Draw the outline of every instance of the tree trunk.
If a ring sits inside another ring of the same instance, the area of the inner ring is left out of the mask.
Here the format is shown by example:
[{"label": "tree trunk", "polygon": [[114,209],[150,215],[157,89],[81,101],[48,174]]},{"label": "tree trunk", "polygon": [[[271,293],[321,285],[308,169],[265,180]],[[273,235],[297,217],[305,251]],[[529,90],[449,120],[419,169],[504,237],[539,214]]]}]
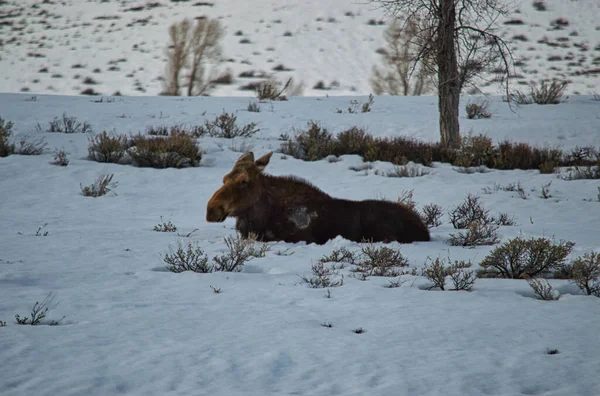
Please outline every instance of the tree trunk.
[{"label": "tree trunk", "polygon": [[454,33],[456,20],[456,13],[454,0],[438,0],[438,41],[437,45],[439,116],[441,140],[442,145],[452,148],[460,147],[459,119],[458,121],[460,92],[460,85]]}]

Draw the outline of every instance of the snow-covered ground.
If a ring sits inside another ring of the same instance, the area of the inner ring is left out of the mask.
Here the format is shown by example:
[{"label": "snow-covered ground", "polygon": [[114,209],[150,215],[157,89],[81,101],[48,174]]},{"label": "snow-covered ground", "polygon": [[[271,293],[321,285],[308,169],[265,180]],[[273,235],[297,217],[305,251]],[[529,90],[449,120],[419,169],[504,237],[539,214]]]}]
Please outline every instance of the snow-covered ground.
[{"label": "snow-covered ground", "polygon": [[[160,78],[164,75],[168,25],[187,17],[219,18],[226,32],[222,42],[224,62],[220,66],[220,72],[230,71],[234,77],[233,84],[218,86],[212,96],[252,96],[254,91],[241,91],[240,87],[258,79],[238,77],[243,72],[270,74],[282,82],[292,75],[297,83],[303,82],[305,95],[323,95],[324,91],[312,88],[321,81],[328,95],[364,95],[372,92],[369,80],[374,65],[381,65],[382,59],[376,51],[385,46],[383,33],[390,21],[375,4],[360,0],[252,0],[204,1],[76,0],[50,1],[28,0],[1,0],[0,8],[0,92],[23,92],[76,95],[89,88],[106,96],[118,91],[125,95],[157,95],[162,89]],[[514,87],[527,91],[527,84],[553,77],[571,80],[567,93],[591,94],[600,92],[600,3],[596,0],[542,0],[547,9],[541,12],[533,0],[506,1],[513,13],[498,20],[499,34],[512,45],[517,64]],[[486,93],[499,94],[497,84],[479,87]],[[277,71],[280,65],[290,71]]]},{"label": "snow-covered ground", "polygon": [[[13,155],[0,160],[0,321],[8,322],[0,331],[0,388],[2,395],[261,395],[564,395],[595,396],[600,394],[600,299],[586,296],[566,280],[550,280],[561,296],[558,301],[537,301],[525,280],[478,279],[472,292],[425,290],[430,283],[420,275],[398,288],[387,288],[388,278],[371,277],[365,282],[352,277],[348,267],[342,270],[344,285],[329,290],[312,289],[300,283],[300,275],[311,276],[311,265],[337,247],[360,250],[360,244],[339,238],[322,245],[275,243],[265,257],[252,259],[240,273],[172,273],[165,270],[161,257],[180,242],[196,242],[211,257],[227,250],[222,237],[235,235],[233,218],[223,223],[206,223],[206,203],[245,147],[258,155],[276,151],[266,171],[276,175],[293,174],[307,179],[333,196],[356,199],[381,198],[396,199],[403,191],[413,190],[418,207],[435,202],[447,211],[471,193],[479,195],[491,214],[509,213],[518,225],[499,228],[502,242],[520,235],[570,240],[576,243],[571,258],[600,248],[598,180],[566,180],[534,170],[494,171],[470,174],[459,173],[447,164],[435,163],[428,175],[416,178],[382,177],[393,165],[376,161],[368,172],[348,169],[363,162],[356,156],[342,156],[340,162],[304,162],[278,153],[280,134],[292,134],[314,119],[335,134],[351,126],[364,127],[375,136],[410,136],[429,141],[438,140],[436,98],[376,97],[371,113],[339,114],[353,97],[308,97],[261,104],[261,113],[245,111],[250,98],[221,98],[119,97],[113,102],[95,103],[96,98],[46,95],[0,94],[0,117],[15,122],[15,136],[43,137],[49,145],[42,156]],[[35,130],[65,112],[91,124],[94,134],[107,130],[125,134],[143,132],[147,126],[180,124],[199,125],[224,111],[237,113],[239,125],[255,121],[261,130],[254,137],[242,140],[200,138],[197,143],[205,150],[201,167],[163,170],[93,162],[86,159],[89,134],[46,133]],[[508,139],[569,149],[579,145],[600,146],[600,102],[578,95],[557,106],[524,105],[513,112],[497,96],[491,101],[492,119],[467,120],[461,110],[461,130],[487,134],[495,140]],[[432,241],[406,245],[390,244],[409,260],[411,268],[422,269],[427,258],[468,259],[477,265],[494,247],[460,248],[445,243],[453,229],[445,215],[443,225],[431,229]],[[28,315],[32,305],[52,292],[60,303],[47,315],[52,321],[65,317],[58,326],[18,326],[13,315]],[[118,185],[112,194],[98,198],[82,197],[80,185],[89,185],[101,173],[113,173]],[[51,166],[54,149],[63,149],[70,160],[68,167]],[[178,227],[177,234],[152,231],[162,217]],[[528,199],[494,187],[521,182]],[[541,187],[550,183],[550,199],[541,199]],[[39,227],[48,236],[35,236]],[[223,290],[216,295],[210,286]]]}]

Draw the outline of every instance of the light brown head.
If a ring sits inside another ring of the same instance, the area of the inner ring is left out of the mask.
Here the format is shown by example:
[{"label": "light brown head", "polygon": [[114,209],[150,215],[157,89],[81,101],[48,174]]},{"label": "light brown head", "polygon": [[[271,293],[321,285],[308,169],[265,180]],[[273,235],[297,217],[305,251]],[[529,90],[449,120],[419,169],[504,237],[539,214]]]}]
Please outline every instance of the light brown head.
[{"label": "light brown head", "polygon": [[268,164],[273,153],[271,152],[256,160],[255,161],[253,152],[248,152],[239,157],[232,170],[223,177],[223,185],[213,195],[207,204],[206,220],[209,222],[222,222],[229,216],[235,216],[235,214],[241,212],[255,204],[260,195],[260,185],[259,180],[262,172]]}]

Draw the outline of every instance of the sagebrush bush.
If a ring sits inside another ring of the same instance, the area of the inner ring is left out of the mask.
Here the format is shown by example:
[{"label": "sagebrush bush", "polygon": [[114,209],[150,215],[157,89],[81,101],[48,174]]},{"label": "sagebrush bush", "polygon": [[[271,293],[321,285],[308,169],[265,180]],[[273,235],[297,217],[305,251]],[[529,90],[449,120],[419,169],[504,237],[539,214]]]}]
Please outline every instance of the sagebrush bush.
[{"label": "sagebrush bush", "polygon": [[238,233],[235,238],[230,236],[224,238],[227,249],[225,254],[213,258],[214,266],[216,271],[233,272],[238,272],[242,271],[244,264],[248,261],[255,257],[260,256],[255,247],[255,239],[244,239]]},{"label": "sagebrush bush", "polygon": [[250,137],[261,130],[256,128],[256,124],[252,122],[241,127],[237,125],[237,116],[233,113],[228,113],[224,111],[221,115],[217,116],[214,121],[205,121],[204,125],[196,128],[195,136],[202,136],[206,134],[212,137],[225,138],[230,139],[238,137]]},{"label": "sagebrush bush", "polygon": [[342,248],[334,250],[328,255],[324,255],[318,260],[323,263],[336,263],[340,264],[339,267],[341,270],[344,266],[344,264],[355,264],[357,259],[357,255],[355,252],[351,251],[346,248],[342,247]]},{"label": "sagebrush bush", "polygon": [[334,265],[326,266],[324,261],[319,260],[311,266],[312,275],[310,277],[304,275],[300,276],[301,282],[312,288],[319,288],[338,287],[344,285],[343,275],[339,275],[339,272]]},{"label": "sagebrush bush", "polygon": [[208,257],[197,243],[188,242],[186,246],[179,242],[176,250],[169,253],[164,254],[163,261],[167,269],[172,272],[179,273],[186,271],[190,271],[202,273],[209,273],[214,271],[214,267],[212,263],[210,263]]},{"label": "sagebrush bush", "polygon": [[576,258],[572,263],[571,282],[575,283],[579,288],[586,292],[586,294],[600,297],[600,254],[593,251]]},{"label": "sagebrush bush", "polygon": [[316,121],[309,121],[307,130],[301,131],[296,131],[296,135],[294,140],[289,140],[281,144],[281,151],[285,154],[308,161],[314,161],[322,159],[335,152],[334,147],[334,141],[333,137],[326,128],[321,127]]},{"label": "sagebrush bush", "polygon": [[477,273],[481,277],[521,279],[525,274],[531,278],[540,277],[547,277],[553,274],[551,272],[558,270],[565,265],[565,260],[574,247],[574,243],[567,241],[561,241],[557,244],[555,244],[547,238],[535,238],[525,239],[516,237],[494,249],[479,265],[483,268]]},{"label": "sagebrush bush", "polygon": [[493,144],[492,139],[487,136],[482,134],[476,135],[470,135],[463,136],[460,148],[453,162],[453,165],[464,167],[483,166],[489,166],[493,163],[493,159],[495,155],[495,148]]},{"label": "sagebrush bush", "polygon": [[478,101],[468,103],[465,108],[468,119],[472,119],[491,118],[492,114],[488,110],[490,101],[486,100],[476,100]]},{"label": "sagebrush bush", "polygon": [[11,121],[6,121],[0,117],[0,157],[6,157],[14,153],[15,149],[15,144],[8,140],[12,135],[12,129],[14,125]]},{"label": "sagebrush bush", "polygon": [[564,92],[569,82],[564,80],[560,81],[555,79],[550,82],[545,80],[541,81],[540,86],[531,85],[531,97],[533,101],[537,104],[541,105],[550,104],[557,104],[561,103]]},{"label": "sagebrush bush", "polygon": [[101,175],[97,178],[95,182],[89,186],[84,187],[80,184],[81,189],[84,196],[98,197],[105,195],[110,192],[117,187],[118,183],[112,181],[114,174],[110,174],[106,175]]},{"label": "sagebrush bush", "polygon": [[428,170],[421,168],[416,165],[396,165],[393,170],[387,171],[387,177],[396,177],[400,178],[407,177],[409,178],[420,177],[427,175],[430,173]]},{"label": "sagebrush bush", "polygon": [[444,213],[443,209],[441,206],[434,204],[425,205],[421,211],[420,216],[425,225],[429,228],[434,227],[439,227],[442,223],[441,219]]},{"label": "sagebrush bush", "polygon": [[46,324],[52,326],[58,325],[64,318],[64,317],[59,320],[51,320],[45,324],[45,320],[50,309],[52,309],[58,305],[53,303],[55,297],[51,291],[41,302],[35,302],[32,308],[29,316],[25,316],[15,315],[16,322],[20,325],[39,325]]},{"label": "sagebrush bush", "polygon": [[164,221],[162,216],[160,216],[161,222],[154,226],[153,230],[159,232],[176,232],[177,228],[170,220],[166,222]]},{"label": "sagebrush bush", "polygon": [[532,289],[537,299],[542,300],[549,301],[558,300],[560,296],[559,291],[554,290],[550,284],[546,279],[532,278],[528,277],[527,275],[523,275],[523,278],[527,281],[529,285]]},{"label": "sagebrush bush", "polygon": [[489,213],[489,210],[486,209],[480,201],[480,197],[470,194],[468,194],[464,201],[449,211],[448,215],[452,224],[455,229],[467,229],[472,223],[476,222],[484,224],[492,223]]},{"label": "sagebrush bush", "polygon": [[92,132],[91,125],[86,121],[82,122],[78,121],[76,117],[67,117],[66,112],[60,117],[56,117],[51,121],[49,122],[49,126],[45,131],[40,124],[37,124],[38,131],[54,132],[65,133],[85,133]]},{"label": "sagebrush bush", "polygon": [[466,247],[471,246],[492,245],[499,242],[498,230],[498,226],[484,221],[472,221],[469,225],[466,230],[451,234],[448,240],[448,243],[453,246],[459,246]]},{"label": "sagebrush bush", "polygon": [[408,261],[399,250],[395,250],[386,246],[378,246],[370,243],[363,246],[359,255],[356,259],[352,271],[357,274],[363,279],[372,276],[395,277],[402,275],[403,271],[400,269],[409,266]]},{"label": "sagebrush bush", "polygon": [[182,168],[192,166],[199,166],[201,161],[202,153],[196,143],[195,139],[188,135],[183,133],[173,133],[166,137],[152,137],[140,134],[136,135],[132,137],[132,147],[127,150],[135,165],[141,167],[166,168],[170,167],[177,168]]},{"label": "sagebrush bush", "polygon": [[57,150],[54,154],[54,160],[50,163],[54,165],[66,167],[69,163],[69,159],[68,159],[66,154],[65,151],[61,150]]},{"label": "sagebrush bush", "polygon": [[125,135],[117,135],[113,134],[109,135],[105,130],[103,132],[89,138],[88,155],[88,159],[98,162],[105,163],[120,163],[126,154],[126,150],[130,147],[130,143]]},{"label": "sagebrush bush", "polygon": [[429,289],[436,287],[440,288],[442,290],[446,290],[446,278],[450,277],[453,284],[454,288],[449,290],[461,290],[470,291],[476,281],[476,277],[473,270],[470,269],[473,265],[469,262],[455,260],[453,264],[449,258],[448,261],[448,265],[445,264],[445,260],[438,257],[434,260],[430,260],[430,263],[426,262],[421,274],[434,284]]},{"label": "sagebrush bush", "polygon": [[39,155],[43,154],[45,147],[46,149],[47,144],[44,137],[40,137],[32,138],[27,135],[19,137],[18,144],[15,148],[14,153],[21,155]]}]

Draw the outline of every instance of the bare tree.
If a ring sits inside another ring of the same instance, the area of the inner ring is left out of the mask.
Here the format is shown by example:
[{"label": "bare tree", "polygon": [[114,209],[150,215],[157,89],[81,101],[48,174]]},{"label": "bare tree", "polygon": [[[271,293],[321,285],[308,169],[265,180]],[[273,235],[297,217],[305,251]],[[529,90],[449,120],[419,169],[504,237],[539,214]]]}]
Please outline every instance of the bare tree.
[{"label": "bare tree", "polygon": [[512,73],[512,55],[507,43],[495,33],[496,23],[499,17],[508,13],[507,7],[499,0],[370,0],[370,2],[377,3],[389,14],[401,17],[405,25],[417,21],[419,26],[424,21],[432,24],[431,29],[418,29],[414,41],[419,49],[412,61],[412,70],[422,64],[422,59],[433,59],[436,69],[441,143],[449,147],[458,147],[460,143],[459,123],[458,118],[459,110],[460,92],[465,86],[476,83],[478,77],[483,77],[484,73],[492,67],[502,69],[502,77],[497,81],[505,87],[508,99],[508,78]]},{"label": "bare tree", "polygon": [[[188,96],[195,96],[207,93],[213,86],[207,67],[209,63],[218,63],[221,55],[221,50],[219,42],[223,36],[224,31],[219,21],[215,19],[197,19],[194,25],[188,18],[173,24],[169,28],[170,43],[166,53],[168,57],[164,87],[162,94],[178,96],[183,84]],[[189,73],[185,76],[181,76],[184,69],[189,69]]]},{"label": "bare tree", "polygon": [[384,36],[388,48],[380,50],[383,56],[384,68],[374,66],[371,81],[372,88],[375,94],[386,93],[392,95],[417,96],[429,92],[434,84],[433,80],[435,75],[434,58],[421,56],[419,60],[412,65],[424,43],[420,41],[423,31],[432,27],[411,19],[404,25],[396,18],[385,31]]}]

